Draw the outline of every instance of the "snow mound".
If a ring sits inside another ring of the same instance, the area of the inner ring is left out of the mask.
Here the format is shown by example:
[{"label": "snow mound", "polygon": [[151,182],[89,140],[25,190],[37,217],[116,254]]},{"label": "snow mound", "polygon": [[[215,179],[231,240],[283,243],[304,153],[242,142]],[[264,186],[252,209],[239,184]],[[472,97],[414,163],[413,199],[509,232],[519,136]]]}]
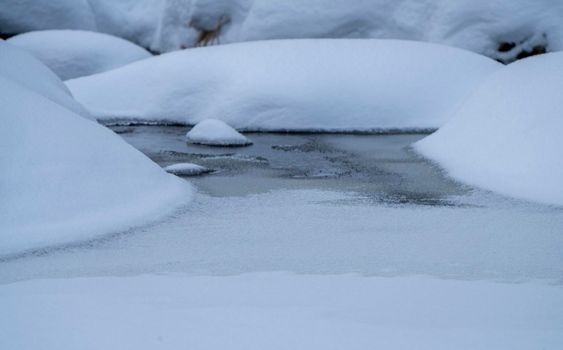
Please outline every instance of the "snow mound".
[{"label": "snow mound", "polygon": [[147,121],[175,122],[193,124],[205,119],[218,118],[239,130],[304,131],[316,130],[335,131],[410,129],[432,129],[443,125],[458,106],[478,84],[502,65],[487,58],[467,51],[432,44],[390,40],[294,40],[290,41],[268,41],[210,47],[165,54],[97,75],[68,81],[67,84],[74,95],[97,118],[108,122],[117,120],[130,122]]},{"label": "snow mound", "polygon": [[446,169],[450,175],[464,182],[511,196],[541,202],[563,205],[563,114],[563,81],[557,72],[563,72],[563,53],[554,53],[523,60],[505,67],[488,79],[462,107],[453,120],[432,135],[415,144],[415,148],[424,155],[436,161]]},{"label": "snow mound", "polygon": [[29,52],[52,70],[63,80],[85,76],[113,69],[151,56],[148,51],[128,41],[110,35],[80,30],[47,30],[26,33],[10,38],[7,42]]},{"label": "snow mound", "polygon": [[0,41],[0,77],[12,80],[54,102],[66,108],[87,118],[92,118],[89,114],[79,103],[74,100],[65,84],[50,70],[33,56],[22,50],[9,44],[5,41]]},{"label": "snow mound", "polygon": [[211,170],[205,167],[196,164],[190,163],[176,163],[178,164],[173,164],[166,167],[163,169],[169,173],[180,176],[196,176],[204,174],[211,172]]},{"label": "snow mound", "polygon": [[116,134],[92,121],[84,119],[60,105],[13,81],[0,76],[0,113],[2,120],[0,131],[0,219],[0,254],[9,254],[29,249],[91,238],[98,235],[119,231],[161,216],[187,200],[191,194],[189,184],[164,172],[161,168],[125,142]]},{"label": "snow mound", "polygon": [[215,119],[205,119],[196,125],[186,134],[186,138],[189,143],[199,144],[213,146],[247,146],[253,143],[246,137],[222,121]]}]

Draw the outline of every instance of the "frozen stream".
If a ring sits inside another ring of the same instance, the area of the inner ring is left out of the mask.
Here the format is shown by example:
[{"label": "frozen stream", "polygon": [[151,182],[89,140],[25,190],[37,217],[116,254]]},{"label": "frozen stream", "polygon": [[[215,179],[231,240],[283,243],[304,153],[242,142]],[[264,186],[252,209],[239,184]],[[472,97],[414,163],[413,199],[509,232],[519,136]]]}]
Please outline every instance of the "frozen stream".
[{"label": "frozen stream", "polygon": [[216,170],[213,174],[190,179],[197,191],[195,201],[162,221],[95,240],[30,252],[24,255],[0,257],[0,283],[37,278],[119,275],[135,275],[145,273],[178,272],[200,275],[217,275],[272,271],[286,271],[307,274],[337,274],[353,272],[373,276],[422,275],[460,279],[488,279],[508,282],[541,279],[563,282],[563,209],[510,199],[461,185],[445,178],[437,168],[413,154],[407,146],[425,135],[309,135],[249,134],[255,145],[245,148],[212,148],[185,144],[184,137],[187,127],[114,127],[126,140],[163,166],[178,162],[194,162]]}]

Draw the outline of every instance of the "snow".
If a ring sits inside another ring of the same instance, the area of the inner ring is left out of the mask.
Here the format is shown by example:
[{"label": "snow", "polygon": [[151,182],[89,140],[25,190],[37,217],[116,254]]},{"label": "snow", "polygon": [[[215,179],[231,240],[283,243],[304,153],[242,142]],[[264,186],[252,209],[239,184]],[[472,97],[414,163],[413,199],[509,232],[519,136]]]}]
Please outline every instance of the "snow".
[{"label": "snow", "polygon": [[[203,33],[212,33],[210,43],[217,44],[273,39],[310,38],[385,38],[418,40],[445,44],[470,50],[506,61],[514,60],[522,52],[537,46],[545,47],[549,51],[563,50],[563,25],[560,20],[563,15],[563,4],[553,0],[496,0],[484,1],[462,0],[455,1],[433,0],[351,0],[347,1],[327,0],[289,0],[282,2],[271,0],[119,0],[53,0],[46,4],[31,0],[4,0],[0,12],[0,30],[9,35],[33,30],[56,29],[75,29],[94,30],[119,36],[159,52],[165,52],[199,45]],[[515,46],[506,52],[499,49],[501,43],[511,43]]]},{"label": "snow", "polygon": [[563,72],[563,53],[554,53],[526,59],[505,67],[489,78],[461,108],[453,120],[434,134],[416,144],[416,149],[424,155],[434,160],[444,167],[450,175],[462,181],[507,195],[530,200],[559,205],[563,205],[563,160],[561,156],[563,127],[563,100],[560,95],[563,90],[563,82],[555,72]]},{"label": "snow", "polygon": [[195,125],[186,135],[186,139],[190,143],[212,146],[247,146],[253,143],[246,137],[222,121],[215,119],[205,119]]},{"label": "snow", "polygon": [[5,41],[0,41],[0,76],[13,81],[72,111],[81,115],[87,118],[92,118],[89,114],[79,103],[74,100],[65,84],[50,70],[33,56],[26,52],[11,45]]},{"label": "snow", "polygon": [[56,29],[73,29],[96,30],[96,21],[90,8],[89,3],[90,0],[51,0],[47,1],[27,0],[2,0],[2,6],[0,6],[0,32],[7,34],[15,34],[33,30]]},{"label": "snow", "polygon": [[195,176],[211,172],[211,170],[205,167],[196,164],[190,163],[177,163],[165,167],[164,170],[172,174],[180,176]]},{"label": "snow", "polygon": [[356,130],[415,130],[436,128],[444,124],[459,105],[481,81],[502,66],[485,57],[461,50],[438,45],[414,42],[389,40],[296,40],[292,41],[269,41],[200,48],[161,55],[101,74],[68,81],[67,84],[74,95],[95,117],[106,122],[119,121],[130,122],[153,121],[193,124],[209,118],[219,119],[240,130],[268,130],[272,131],[301,130],[345,131]]},{"label": "snow", "polygon": [[442,280],[424,277],[381,278],[352,275],[318,276],[277,273],[262,273],[222,277],[192,276],[180,274],[146,275],[131,277],[107,277],[28,281],[0,286],[0,325],[4,334],[0,339],[0,347],[7,349],[176,349],[180,348],[211,349],[407,349],[559,349],[563,341],[563,288],[540,284],[499,284],[490,282]]},{"label": "snow", "polygon": [[150,53],[144,49],[123,39],[109,35],[93,32],[77,30],[46,30],[21,34],[8,39],[7,42],[29,52],[57,74],[63,80],[89,75],[113,69],[135,61],[150,57]]},{"label": "snow", "polygon": [[[0,254],[16,253],[28,249],[47,246],[85,239],[122,230],[163,216],[190,198],[190,187],[186,182],[166,173],[158,166],[111,131],[82,117],[2,75],[0,79],[0,113],[2,120],[0,131],[0,182],[2,186],[0,190]],[[14,62],[14,67],[23,62]],[[35,66],[29,66],[31,72]]]}]

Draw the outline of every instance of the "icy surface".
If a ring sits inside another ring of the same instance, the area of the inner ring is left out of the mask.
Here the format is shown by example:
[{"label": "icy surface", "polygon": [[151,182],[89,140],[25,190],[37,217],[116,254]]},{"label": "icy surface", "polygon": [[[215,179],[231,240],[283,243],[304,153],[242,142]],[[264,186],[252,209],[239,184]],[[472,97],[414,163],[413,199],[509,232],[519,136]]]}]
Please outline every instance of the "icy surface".
[{"label": "icy surface", "polygon": [[483,84],[478,90],[461,108],[454,119],[440,130],[417,144],[416,148],[423,154],[441,164],[451,176],[473,185],[496,191],[511,196],[548,203],[563,205],[563,113],[563,101],[562,97],[563,81],[556,72],[563,72],[563,53],[555,53],[526,59],[508,66],[500,70]]},{"label": "icy surface", "polygon": [[38,280],[0,286],[0,325],[2,332],[0,347],[4,349],[70,349],[210,349],[352,349],[413,349],[446,350],[454,349],[489,350],[559,349],[563,343],[563,289],[540,284],[497,284],[488,282],[447,281],[424,277],[380,278],[364,278],[354,275],[332,276],[316,276],[264,273],[227,277],[196,277],[179,274],[165,275],[149,275],[121,278],[102,277],[61,280]]},{"label": "icy surface", "polygon": [[0,41],[0,77],[12,80],[21,85],[66,108],[87,118],[92,118],[89,114],[79,103],[74,100],[65,84],[48,68],[37,59],[25,51],[11,45],[4,41]]},{"label": "icy surface", "polygon": [[425,135],[313,135],[251,134],[254,144],[247,148],[209,147],[185,143],[186,127],[120,127],[113,130],[162,166],[183,162],[195,162],[218,170],[211,175],[190,180],[199,188],[193,203],[161,221],[85,242],[75,242],[18,255],[0,256],[0,348],[54,349],[193,348],[209,349],[226,348],[363,349],[377,347],[388,349],[529,349],[537,346],[557,350],[563,342],[561,314],[563,263],[563,211],[559,208],[510,199],[455,183],[406,147]]},{"label": "icy surface", "polygon": [[144,49],[123,39],[109,35],[93,32],[77,30],[46,30],[26,33],[12,37],[7,42],[29,52],[52,70],[63,80],[85,76],[113,69],[144,58],[150,57],[152,55]]},{"label": "icy surface", "polygon": [[190,163],[177,163],[165,167],[164,170],[175,175],[184,176],[195,176],[211,172],[211,170],[205,167],[196,164]]},{"label": "icy surface", "polygon": [[191,194],[189,184],[165,172],[158,166],[106,128],[84,118],[13,81],[0,76],[0,113],[2,120],[0,131],[0,198],[0,254],[8,254],[34,248],[49,246],[72,241],[88,239],[94,236],[117,231],[161,217],[189,199]]},{"label": "icy surface", "polygon": [[560,281],[563,274],[563,210],[557,208],[519,201],[462,186],[444,177],[440,171],[405,148],[424,135],[369,136],[339,135],[285,135],[251,134],[255,145],[244,148],[215,148],[185,144],[185,127],[119,127],[116,131],[162,166],[191,161],[216,170],[212,175],[189,178],[199,191],[190,206],[159,223],[122,232],[99,240],[44,250],[18,257],[6,257],[0,264],[1,282],[33,278],[139,274],[169,271],[197,274],[233,274],[262,271],[292,271],[306,274],[355,272],[367,275],[429,275],[448,278],[514,281],[541,279]]},{"label": "icy surface", "polygon": [[384,40],[299,40],[295,41],[268,41],[203,48],[167,54],[145,60],[108,72],[67,82],[74,96],[99,119],[109,121],[169,121],[193,124],[208,118],[220,119],[239,130],[404,130],[437,128],[445,123],[458,106],[478,84],[502,65],[487,58],[465,51],[438,45],[404,41]]},{"label": "icy surface", "polygon": [[222,121],[215,119],[206,119],[196,124],[186,135],[187,142],[198,144],[213,146],[247,146],[253,143],[246,137]]}]

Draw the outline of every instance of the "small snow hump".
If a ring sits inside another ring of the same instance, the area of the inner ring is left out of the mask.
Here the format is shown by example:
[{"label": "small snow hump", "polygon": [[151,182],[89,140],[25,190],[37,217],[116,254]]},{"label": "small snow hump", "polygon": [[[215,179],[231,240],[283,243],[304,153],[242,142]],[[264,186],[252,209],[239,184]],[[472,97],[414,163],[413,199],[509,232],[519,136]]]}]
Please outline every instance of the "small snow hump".
[{"label": "small snow hump", "polygon": [[210,173],[212,170],[206,167],[191,163],[176,163],[178,164],[173,164],[166,167],[163,169],[167,172],[179,176],[196,176],[208,173]]},{"label": "small snow hump", "polygon": [[225,147],[246,146],[252,145],[252,141],[222,121],[214,119],[205,119],[197,124],[186,134],[186,138],[189,143],[211,146],[221,146]]}]

